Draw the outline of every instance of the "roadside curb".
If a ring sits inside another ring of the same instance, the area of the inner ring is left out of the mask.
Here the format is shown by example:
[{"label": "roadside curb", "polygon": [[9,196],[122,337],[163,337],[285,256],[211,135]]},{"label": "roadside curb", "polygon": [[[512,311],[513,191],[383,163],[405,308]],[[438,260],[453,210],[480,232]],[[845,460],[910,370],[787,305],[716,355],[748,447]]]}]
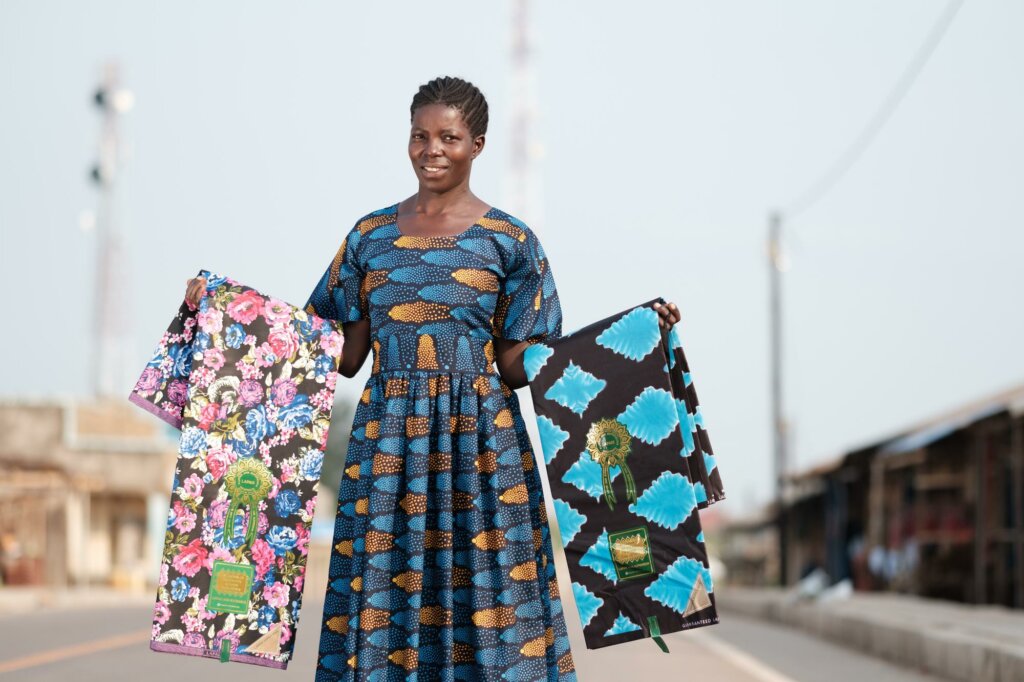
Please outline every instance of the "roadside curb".
[{"label": "roadside curb", "polygon": [[977,606],[898,594],[878,593],[861,593],[822,602],[809,599],[796,600],[792,592],[776,588],[748,588],[721,586],[716,591],[716,605],[723,610],[795,627],[822,638],[904,666],[953,680],[968,682],[1013,682],[1024,680],[1024,612],[997,606]]}]

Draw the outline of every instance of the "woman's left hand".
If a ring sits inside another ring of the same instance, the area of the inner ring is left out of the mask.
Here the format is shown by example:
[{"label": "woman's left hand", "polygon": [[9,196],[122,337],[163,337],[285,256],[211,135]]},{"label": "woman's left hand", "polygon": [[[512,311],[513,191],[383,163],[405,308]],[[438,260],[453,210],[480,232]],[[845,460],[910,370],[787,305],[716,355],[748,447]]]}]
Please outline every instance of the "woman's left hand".
[{"label": "woman's left hand", "polygon": [[660,328],[665,329],[669,328],[681,319],[676,304],[671,301],[665,305],[656,302],[652,305],[659,314],[659,324]]}]

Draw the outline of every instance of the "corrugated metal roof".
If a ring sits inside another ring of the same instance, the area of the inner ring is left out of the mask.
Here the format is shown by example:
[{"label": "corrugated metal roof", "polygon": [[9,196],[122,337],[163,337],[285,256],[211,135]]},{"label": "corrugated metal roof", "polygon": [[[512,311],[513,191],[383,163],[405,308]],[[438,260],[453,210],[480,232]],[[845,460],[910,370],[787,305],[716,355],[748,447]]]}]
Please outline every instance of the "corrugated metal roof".
[{"label": "corrugated metal roof", "polygon": [[1007,409],[1007,403],[1003,401],[998,401],[967,411],[959,412],[933,424],[895,439],[879,449],[879,455],[888,456],[913,451],[934,443],[971,424],[1004,411]]}]

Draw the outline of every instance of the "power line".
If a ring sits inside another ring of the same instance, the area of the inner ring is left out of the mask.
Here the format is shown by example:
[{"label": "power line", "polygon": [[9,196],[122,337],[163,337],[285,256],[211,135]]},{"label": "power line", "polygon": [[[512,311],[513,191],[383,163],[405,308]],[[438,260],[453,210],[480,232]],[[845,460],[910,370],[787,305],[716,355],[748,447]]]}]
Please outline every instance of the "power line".
[{"label": "power line", "polygon": [[927,62],[945,35],[949,27],[963,4],[963,0],[952,0],[946,7],[892,90],[862,131],[843,154],[783,212],[787,218],[791,218],[807,209],[827,194],[849,170],[869,146],[914,84]]}]

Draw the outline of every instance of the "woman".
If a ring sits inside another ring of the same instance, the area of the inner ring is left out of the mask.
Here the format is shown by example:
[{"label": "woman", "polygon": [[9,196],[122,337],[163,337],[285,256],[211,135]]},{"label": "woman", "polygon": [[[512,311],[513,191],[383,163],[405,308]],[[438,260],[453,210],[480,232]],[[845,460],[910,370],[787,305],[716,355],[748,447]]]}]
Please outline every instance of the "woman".
[{"label": "woman", "polygon": [[[359,400],[340,488],[316,680],[404,680],[414,671],[418,680],[576,680],[557,584],[540,476],[514,390],[527,384],[521,353],[531,343],[562,333],[560,303],[549,263],[538,239],[522,221],[477,198],[468,188],[472,164],[484,148],[488,116],[486,100],[476,87],[460,78],[442,77],[421,86],[412,103],[408,155],[420,185],[416,195],[361,217],[349,232],[306,303],[306,311],[343,322],[345,338],[340,374],[353,378],[373,348],[372,373]],[[675,304],[659,307],[661,325],[666,328],[679,319]],[[197,299],[204,281],[189,283],[188,295]]]}]

